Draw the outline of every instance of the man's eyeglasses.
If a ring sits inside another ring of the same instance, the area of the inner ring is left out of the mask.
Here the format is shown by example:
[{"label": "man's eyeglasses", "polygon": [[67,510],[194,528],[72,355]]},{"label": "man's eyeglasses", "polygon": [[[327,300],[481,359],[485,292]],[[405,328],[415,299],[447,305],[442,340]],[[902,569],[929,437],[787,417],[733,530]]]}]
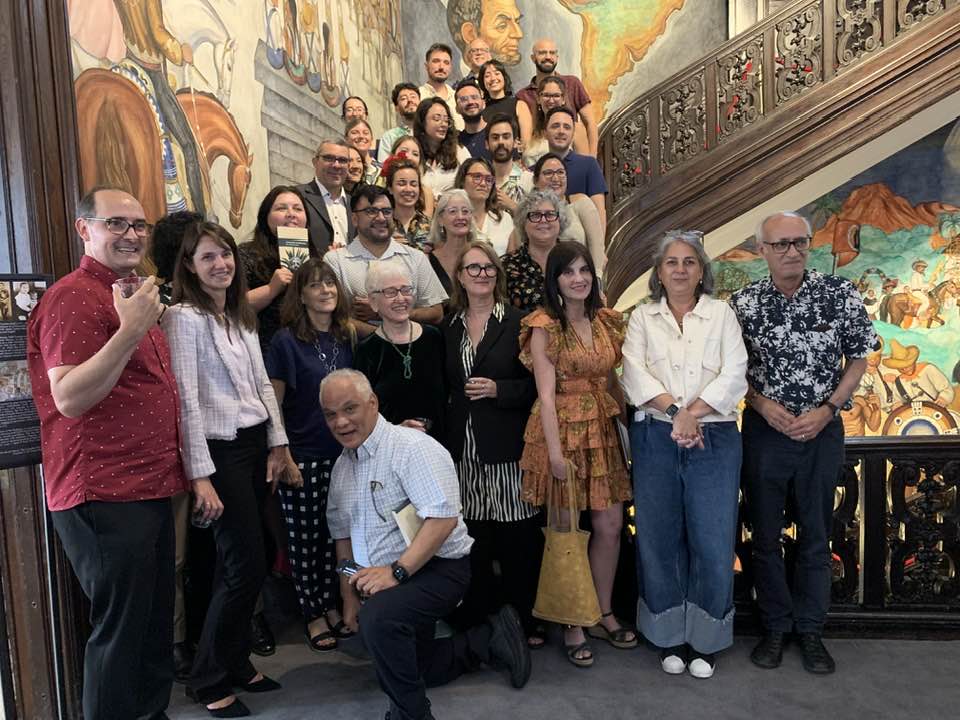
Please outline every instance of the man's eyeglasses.
[{"label": "man's eyeglasses", "polygon": [[559,212],[553,210],[549,211],[534,211],[528,212],[526,216],[527,220],[535,223],[546,222],[553,222],[559,218]]},{"label": "man's eyeglasses", "polygon": [[380,294],[389,299],[395,299],[399,294],[408,297],[412,295],[414,291],[413,286],[405,285],[407,286],[385,288],[378,290],[371,291],[371,294]]},{"label": "man's eyeglasses", "polygon": [[566,177],[567,173],[564,169],[557,169],[553,170],[545,170],[541,171],[540,175],[547,179],[558,178],[562,178]]},{"label": "man's eyeglasses", "polygon": [[481,96],[476,94],[468,95],[464,95],[460,94],[457,98],[458,103],[465,104],[474,102],[478,102],[481,100]]},{"label": "man's eyeglasses", "polygon": [[345,157],[327,154],[317,156],[325,162],[331,164],[341,164],[345,165],[349,163],[350,160],[349,157]]},{"label": "man's eyeglasses", "polygon": [[126,234],[129,229],[133,228],[135,234],[140,237],[146,237],[151,231],[153,226],[144,220],[136,220],[132,222],[125,219],[116,217],[108,218],[90,216],[86,216],[84,220],[94,220],[103,222],[108,230],[112,233],[118,236],[122,236]]},{"label": "man's eyeglasses", "polygon": [[392,219],[394,211],[391,207],[368,207],[355,211],[356,212],[361,213],[371,220],[375,219],[378,215],[382,215],[386,219]]},{"label": "man's eyeglasses", "polygon": [[465,266],[464,269],[469,277],[479,278],[482,274],[489,278],[497,277],[498,271],[496,265],[490,263],[482,265],[478,263],[472,263]]},{"label": "man's eyeglasses", "polygon": [[811,241],[811,236],[804,236],[793,238],[785,238],[774,241],[764,241],[764,244],[771,249],[774,254],[781,255],[786,254],[792,245],[801,255],[809,249]]},{"label": "man's eyeglasses", "polygon": [[493,176],[489,174],[474,172],[470,172],[465,174],[466,177],[471,179],[475,183],[479,185],[488,185],[493,183]]}]

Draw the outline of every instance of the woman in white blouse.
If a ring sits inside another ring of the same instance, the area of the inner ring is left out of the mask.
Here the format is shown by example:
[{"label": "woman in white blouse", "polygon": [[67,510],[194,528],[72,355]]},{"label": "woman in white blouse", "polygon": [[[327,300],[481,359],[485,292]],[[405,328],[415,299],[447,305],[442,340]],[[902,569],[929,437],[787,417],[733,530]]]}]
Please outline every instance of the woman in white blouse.
[{"label": "woman in white blouse", "polygon": [[438,97],[424,99],[418,107],[413,126],[413,135],[420,147],[422,154],[422,182],[437,196],[452,187],[457,169],[462,162],[470,158],[469,152],[458,144],[458,133],[449,107],[444,100]]},{"label": "woman in white blouse", "polygon": [[255,693],[276,690],[281,686],[255,669],[248,659],[251,647],[250,627],[254,606],[266,574],[261,511],[271,483],[284,477],[292,486],[303,483],[289,453],[279,408],[263,363],[256,328],[256,315],[246,299],[246,284],[236,265],[237,247],[231,235],[216,223],[199,223],[186,231],[176,262],[173,280],[173,304],[162,319],[171,349],[172,363],[180,391],[183,463],[194,490],[193,524],[204,526],[211,523],[217,550],[214,584],[187,691],[215,717],[239,717],[250,713],[234,694],[234,687]]},{"label": "woman in white blouse", "polygon": [[706,679],[714,673],[714,654],[733,644],[733,571],[741,450],[737,419],[738,405],[747,390],[745,375],[747,356],[736,317],[728,304],[712,298],[713,277],[700,232],[672,231],[659,242],[650,279],[650,303],[637,306],[631,316],[623,348],[623,385],[629,401],[635,408],[630,428],[637,535],[638,601],[638,629],[660,649],[662,670],[677,675],[688,669],[692,676]]},{"label": "woman in white blouse", "polygon": [[488,242],[492,245],[498,257],[506,254],[509,240],[514,228],[512,217],[499,205],[494,173],[490,164],[484,158],[472,158],[460,164],[453,187],[466,191],[473,209],[473,217],[478,239]]}]

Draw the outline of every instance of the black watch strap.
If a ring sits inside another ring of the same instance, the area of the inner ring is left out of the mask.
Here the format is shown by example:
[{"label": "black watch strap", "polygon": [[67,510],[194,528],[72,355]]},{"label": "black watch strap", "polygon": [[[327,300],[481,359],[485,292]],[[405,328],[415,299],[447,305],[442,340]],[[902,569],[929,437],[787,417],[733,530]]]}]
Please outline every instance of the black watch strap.
[{"label": "black watch strap", "polygon": [[395,580],[396,579],[398,583],[405,583],[409,578],[409,573],[405,568],[396,561],[391,564],[392,573]]},{"label": "black watch strap", "polygon": [[823,404],[829,407],[832,411],[835,417],[839,415],[841,411],[841,408],[828,399]]}]

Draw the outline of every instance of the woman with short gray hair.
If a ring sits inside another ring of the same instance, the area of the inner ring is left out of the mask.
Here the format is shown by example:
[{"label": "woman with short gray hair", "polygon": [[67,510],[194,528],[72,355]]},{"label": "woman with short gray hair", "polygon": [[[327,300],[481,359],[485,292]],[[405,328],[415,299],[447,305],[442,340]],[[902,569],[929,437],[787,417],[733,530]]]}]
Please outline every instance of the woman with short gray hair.
[{"label": "woman with short gray hair", "polygon": [[525,195],[518,205],[514,215],[515,230],[519,244],[518,249],[502,258],[506,275],[508,296],[512,305],[524,311],[530,311],[543,304],[544,294],[544,273],[548,255],[556,245],[561,234],[567,228],[566,205],[557,194],[549,190],[533,190]]},{"label": "woman with short gray hair", "polygon": [[737,426],[738,406],[747,389],[745,375],[747,356],[738,322],[730,306],[711,297],[713,279],[701,232],[671,231],[659,242],[649,283],[651,303],[640,305],[632,312],[623,348],[623,387],[634,410],[630,430],[637,535],[638,629],[661,650],[661,668],[672,675],[688,671],[698,679],[712,676],[715,665],[714,654],[730,646],[733,638],[733,567],[742,443]]}]

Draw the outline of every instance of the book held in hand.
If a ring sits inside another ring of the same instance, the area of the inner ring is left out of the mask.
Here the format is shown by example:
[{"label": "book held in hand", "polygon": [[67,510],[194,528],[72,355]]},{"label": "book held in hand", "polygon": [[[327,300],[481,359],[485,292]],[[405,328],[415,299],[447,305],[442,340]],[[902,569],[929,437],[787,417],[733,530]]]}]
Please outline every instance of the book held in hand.
[{"label": "book held in hand", "polygon": [[279,257],[280,265],[294,272],[305,262],[309,259],[310,255],[308,230],[304,228],[279,226],[277,230]]}]

